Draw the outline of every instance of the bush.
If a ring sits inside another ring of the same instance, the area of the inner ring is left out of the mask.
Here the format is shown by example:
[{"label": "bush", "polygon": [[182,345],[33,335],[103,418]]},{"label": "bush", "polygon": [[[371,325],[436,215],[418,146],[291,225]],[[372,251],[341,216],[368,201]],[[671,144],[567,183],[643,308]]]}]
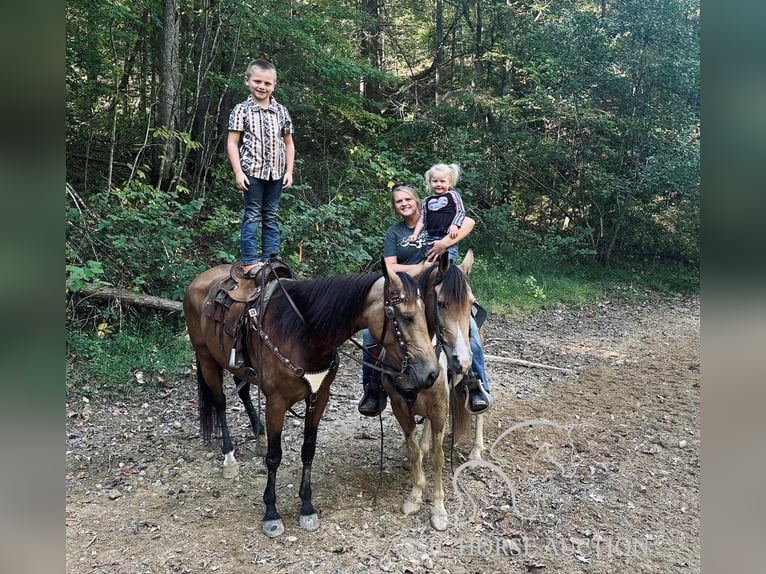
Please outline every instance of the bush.
[{"label": "bush", "polygon": [[67,361],[66,388],[68,394],[92,396],[102,396],[107,398],[131,396],[136,397],[146,396],[156,392],[163,387],[189,375],[193,352],[187,336],[174,323],[157,315],[148,320],[134,320],[127,323],[122,331],[116,332],[116,328],[106,322],[102,322],[92,331],[66,331]]}]

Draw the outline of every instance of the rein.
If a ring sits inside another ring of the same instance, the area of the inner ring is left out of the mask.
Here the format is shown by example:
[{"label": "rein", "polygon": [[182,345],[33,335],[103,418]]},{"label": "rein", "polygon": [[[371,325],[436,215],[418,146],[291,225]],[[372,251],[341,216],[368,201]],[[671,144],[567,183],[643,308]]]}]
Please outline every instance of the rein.
[{"label": "rein", "polygon": [[443,351],[446,346],[444,342],[444,331],[439,316],[439,309],[438,296],[436,295],[435,288],[444,281],[444,276],[439,277],[438,274],[434,281],[433,287],[434,289],[433,309],[435,326],[435,331],[436,343],[434,346],[435,353],[438,360],[442,351]]},{"label": "rein", "polygon": [[[332,370],[338,363],[338,358],[340,353],[350,357],[359,363],[368,365],[374,369],[391,376],[392,385],[404,396],[408,403],[413,403],[417,396],[417,392],[410,389],[403,389],[399,382],[409,367],[409,361],[412,356],[408,349],[398,322],[396,318],[395,307],[405,301],[401,296],[391,297],[389,283],[387,278],[384,282],[384,311],[386,319],[383,325],[382,341],[385,337],[390,320],[395,338],[402,351],[403,359],[398,371],[391,365],[376,357],[374,364],[357,358],[336,348],[333,348],[333,358],[327,370]],[[267,289],[262,289],[262,294],[257,303],[248,309],[246,320],[251,328],[257,333],[263,343],[281,363],[297,377],[305,380],[306,370],[296,365],[280,351],[265,331],[259,317],[263,315],[268,302],[274,290],[278,285],[294,311],[304,325],[306,321],[287,291],[279,276],[275,276],[276,285],[272,282],[266,285]],[[259,353],[257,370],[254,370],[246,358],[248,368],[260,379],[262,357]],[[352,339],[353,343],[362,348],[359,343]],[[420,290],[416,294],[420,299]],[[312,390],[311,394],[316,395]]]},{"label": "rein", "polygon": [[[387,332],[389,321],[392,325],[396,341],[402,351],[404,358],[397,372],[393,366],[377,356],[372,363],[346,352],[339,350],[340,353],[361,365],[369,366],[373,369],[386,374],[392,377],[394,386],[398,388],[398,382],[405,373],[409,365],[409,360],[411,357],[395,314],[395,307],[404,301],[403,297],[398,296],[394,298],[391,297],[389,290],[388,282],[386,281],[384,289],[384,312],[386,319],[383,325],[383,331],[380,339],[383,340]],[[363,352],[367,350],[363,345],[353,339],[349,339],[351,343],[357,346]],[[418,288],[417,297],[422,297]]]}]

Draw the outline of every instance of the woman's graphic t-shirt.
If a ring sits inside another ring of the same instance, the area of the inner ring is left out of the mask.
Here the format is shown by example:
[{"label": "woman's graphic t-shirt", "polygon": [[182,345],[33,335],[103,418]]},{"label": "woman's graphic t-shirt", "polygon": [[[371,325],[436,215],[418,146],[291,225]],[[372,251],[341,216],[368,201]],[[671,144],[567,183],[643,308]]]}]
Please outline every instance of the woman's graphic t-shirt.
[{"label": "woman's graphic t-shirt", "polygon": [[397,256],[397,263],[405,265],[414,265],[419,263],[424,260],[429,247],[427,244],[427,235],[424,229],[413,244],[407,241],[414,228],[410,228],[402,220],[387,229],[384,240],[383,257]]}]

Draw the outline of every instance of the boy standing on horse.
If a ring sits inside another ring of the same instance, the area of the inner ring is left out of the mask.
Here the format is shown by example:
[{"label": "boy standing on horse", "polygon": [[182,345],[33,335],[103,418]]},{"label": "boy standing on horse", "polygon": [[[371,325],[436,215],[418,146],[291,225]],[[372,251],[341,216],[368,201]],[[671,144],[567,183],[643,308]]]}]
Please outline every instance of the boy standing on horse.
[{"label": "boy standing on horse", "polygon": [[[238,187],[244,194],[244,211],[240,232],[241,259],[245,276],[251,277],[270,256],[278,254],[280,248],[279,205],[282,189],[292,187],[295,150],[292,136],[293,124],[287,109],[276,101],[272,94],[277,84],[277,73],[274,65],[269,61],[259,59],[250,61],[247,67],[244,82],[251,94],[247,100],[236,105],[230,115],[228,125],[227,153]],[[258,236],[259,226],[261,233],[261,255],[258,257]]]}]

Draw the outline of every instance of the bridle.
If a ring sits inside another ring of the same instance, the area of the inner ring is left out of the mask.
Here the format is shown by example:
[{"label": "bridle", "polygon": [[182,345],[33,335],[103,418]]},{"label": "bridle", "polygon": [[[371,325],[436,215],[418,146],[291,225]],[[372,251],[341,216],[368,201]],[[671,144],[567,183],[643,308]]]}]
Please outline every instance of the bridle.
[{"label": "bridle", "polygon": [[[377,362],[386,367],[379,370],[394,377],[397,385],[407,371],[412,354],[407,347],[402,331],[396,316],[395,307],[407,300],[400,295],[391,296],[389,283],[386,278],[384,285],[384,312],[385,318],[381,338],[381,343],[385,338],[389,323],[391,324],[395,340],[399,347],[403,356],[398,373],[387,362],[377,358]],[[419,289],[417,291],[417,298],[422,298]]]},{"label": "bridle", "polygon": [[[410,389],[401,387],[401,380],[410,366],[409,364],[412,354],[408,348],[396,316],[395,308],[406,300],[400,295],[392,297],[387,278],[384,284],[384,312],[385,318],[380,339],[381,343],[385,338],[389,323],[391,324],[395,340],[401,350],[403,358],[398,370],[393,366],[386,362],[384,358],[374,357],[372,364],[362,360],[361,364],[366,364],[375,369],[390,376],[391,385],[404,397],[408,404],[413,404],[417,397],[417,389]],[[422,299],[419,287],[416,292],[417,299]]]},{"label": "bridle", "polygon": [[438,360],[442,352],[446,353],[448,368],[454,372],[456,368],[453,349],[447,342],[440,316],[439,296],[436,289],[445,279],[446,275],[440,274],[436,271],[436,267],[431,267],[430,273],[436,273],[433,282],[432,291],[433,289],[433,301],[432,308],[434,327],[434,335],[436,340],[434,346],[434,351]]}]

